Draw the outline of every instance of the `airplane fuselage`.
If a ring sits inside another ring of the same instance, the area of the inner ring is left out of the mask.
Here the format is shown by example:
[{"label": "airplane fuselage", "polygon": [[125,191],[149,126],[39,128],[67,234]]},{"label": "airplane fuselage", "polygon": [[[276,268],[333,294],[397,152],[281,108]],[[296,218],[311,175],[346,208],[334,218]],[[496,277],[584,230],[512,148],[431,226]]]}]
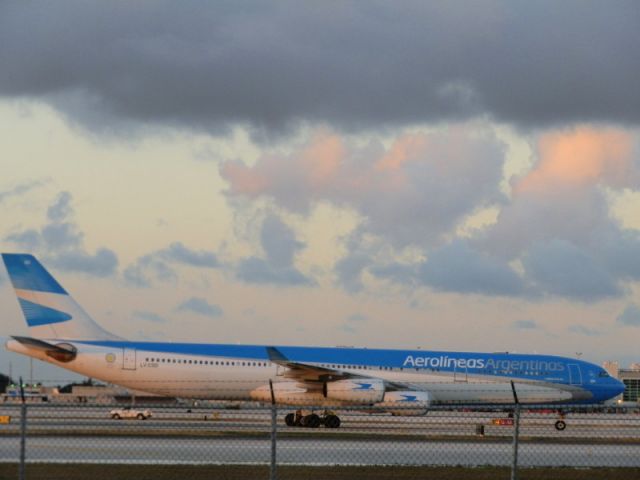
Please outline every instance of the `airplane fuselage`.
[{"label": "airplane fuselage", "polygon": [[[611,397],[613,392],[619,391],[619,382],[603,375],[601,368],[580,360],[554,356],[455,352],[435,352],[420,350],[388,350],[341,348],[292,347],[277,347],[289,360],[365,378],[379,379],[384,382],[407,384],[430,394],[430,403],[514,403],[514,389],[520,403],[598,402]],[[300,389],[298,380],[289,378],[287,369],[271,360],[266,346],[253,346],[109,341],[88,341],[49,339],[52,344],[72,344],[77,350],[77,356],[70,362],[59,362],[40,350],[33,350],[15,340],[9,341],[7,345],[10,350],[31,356],[96,379],[160,395],[204,399],[269,401],[271,397],[270,380],[276,387],[280,404],[312,403],[317,405],[361,403],[349,400],[329,398],[319,385],[332,378],[309,379],[305,383],[313,388]]]}]

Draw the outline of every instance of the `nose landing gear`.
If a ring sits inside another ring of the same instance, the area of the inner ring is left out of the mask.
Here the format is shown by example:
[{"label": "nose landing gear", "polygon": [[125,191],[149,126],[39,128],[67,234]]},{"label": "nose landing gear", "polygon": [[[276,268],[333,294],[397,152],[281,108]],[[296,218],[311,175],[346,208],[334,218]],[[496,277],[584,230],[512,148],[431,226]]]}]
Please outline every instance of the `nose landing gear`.
[{"label": "nose landing gear", "polygon": [[290,427],[296,427],[317,428],[321,425],[323,425],[327,428],[339,428],[341,423],[339,417],[330,411],[325,411],[321,416],[311,411],[297,410],[296,412],[287,414],[285,417],[285,424]]},{"label": "nose landing gear", "polygon": [[565,415],[563,411],[562,410],[558,410],[558,415],[559,419],[555,422],[554,426],[556,430],[561,431],[565,430],[567,426],[566,422],[565,421]]}]

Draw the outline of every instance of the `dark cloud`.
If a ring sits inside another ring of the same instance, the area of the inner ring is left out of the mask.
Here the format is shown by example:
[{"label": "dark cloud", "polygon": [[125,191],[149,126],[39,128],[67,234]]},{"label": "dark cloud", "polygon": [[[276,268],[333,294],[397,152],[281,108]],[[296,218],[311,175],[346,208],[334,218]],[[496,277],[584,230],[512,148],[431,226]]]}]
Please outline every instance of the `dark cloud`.
[{"label": "dark cloud", "polygon": [[204,298],[192,297],[177,306],[175,310],[182,311],[186,311],[195,313],[212,318],[220,317],[223,313],[222,309],[217,305],[208,303]]},{"label": "dark cloud", "polygon": [[629,304],[625,309],[617,318],[616,323],[623,326],[627,326],[640,327],[640,308],[634,304]]},{"label": "dark cloud", "polygon": [[602,256],[604,262],[611,273],[620,279],[629,280],[640,280],[640,232],[633,230],[623,230],[614,228],[605,233],[597,239],[594,250]]},{"label": "dark cloud", "polygon": [[589,121],[639,122],[640,98],[635,80],[640,76],[640,57],[629,53],[640,49],[637,5],[632,1],[610,3],[594,1],[537,2],[488,0],[481,2],[403,2],[402,7],[386,2],[224,2],[138,2],[134,5],[115,2],[94,3],[68,1],[45,5],[27,2],[4,2],[0,8],[0,95],[44,99],[74,120],[100,130],[116,129],[127,121],[218,130],[233,124],[251,124],[254,129],[274,131],[305,121],[354,128],[459,119],[487,114],[501,121],[527,125]]},{"label": "dark cloud", "polygon": [[472,293],[488,295],[519,295],[523,293],[525,285],[520,276],[506,263],[500,259],[473,250],[466,242],[459,241],[454,242],[435,251],[429,255],[427,261],[421,265],[418,275],[419,280],[424,284],[436,290],[463,293]]},{"label": "dark cloud", "polygon": [[620,295],[623,291],[616,279],[601,263],[598,258],[586,251],[568,242],[561,240],[554,240],[534,245],[528,252],[523,261],[527,277],[531,279],[542,292],[549,294],[587,302],[592,302]]},{"label": "dark cloud", "polygon": [[356,293],[362,290],[364,286],[362,279],[362,274],[367,268],[373,264],[372,258],[365,254],[356,252],[348,255],[339,260],[336,264],[334,268],[337,275],[338,282],[340,286],[350,293]]},{"label": "dark cloud", "polygon": [[303,242],[298,241],[293,230],[274,214],[269,214],[263,221],[260,232],[260,241],[262,249],[266,255],[266,259],[255,256],[242,259],[236,267],[236,276],[241,280],[248,283],[269,284],[281,286],[316,286],[316,281],[300,272],[294,265],[295,255],[306,246]]},{"label": "dark cloud", "polygon": [[285,224],[278,216],[272,214],[268,216],[263,223],[260,235],[261,244],[269,263],[276,267],[288,267],[292,265],[296,253],[304,248],[305,244],[297,240],[295,234],[292,229]]}]

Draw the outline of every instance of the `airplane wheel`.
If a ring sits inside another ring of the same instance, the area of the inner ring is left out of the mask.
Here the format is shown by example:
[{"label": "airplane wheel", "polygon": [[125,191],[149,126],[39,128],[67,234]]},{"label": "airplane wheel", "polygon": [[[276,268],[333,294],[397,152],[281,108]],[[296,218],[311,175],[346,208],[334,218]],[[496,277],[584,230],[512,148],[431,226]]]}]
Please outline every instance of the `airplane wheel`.
[{"label": "airplane wheel", "polygon": [[341,423],[339,417],[335,415],[327,415],[324,420],[325,427],[328,428],[339,428]]},{"label": "airplane wheel", "polygon": [[146,420],[146,418],[144,414],[141,413],[137,415],[137,419],[140,420]]},{"label": "airplane wheel", "polygon": [[294,413],[290,413],[286,415],[284,419],[287,426],[292,427],[296,425],[295,420],[295,415]]},{"label": "airplane wheel", "polygon": [[122,419],[121,418],[119,414],[115,414],[111,416],[113,417],[112,418],[116,420]]},{"label": "airplane wheel", "polygon": [[561,431],[565,430],[566,428],[566,422],[562,421],[563,420],[558,420],[557,422],[556,420],[555,426],[556,430]]},{"label": "airplane wheel", "polygon": [[321,420],[320,422],[320,417],[316,414],[311,414],[304,416],[301,421],[301,425],[305,427],[312,428],[317,428],[320,426]]}]

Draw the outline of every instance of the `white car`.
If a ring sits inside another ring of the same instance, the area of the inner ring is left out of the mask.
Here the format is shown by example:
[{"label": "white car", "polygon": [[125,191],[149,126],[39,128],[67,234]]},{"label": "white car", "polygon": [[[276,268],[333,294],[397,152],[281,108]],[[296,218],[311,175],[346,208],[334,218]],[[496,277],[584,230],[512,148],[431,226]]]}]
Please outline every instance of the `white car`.
[{"label": "white car", "polygon": [[143,410],[136,409],[131,407],[126,407],[122,408],[114,409],[110,411],[110,417],[113,419],[124,419],[129,418],[134,419],[145,420],[148,418],[152,417],[151,411],[147,409]]}]

